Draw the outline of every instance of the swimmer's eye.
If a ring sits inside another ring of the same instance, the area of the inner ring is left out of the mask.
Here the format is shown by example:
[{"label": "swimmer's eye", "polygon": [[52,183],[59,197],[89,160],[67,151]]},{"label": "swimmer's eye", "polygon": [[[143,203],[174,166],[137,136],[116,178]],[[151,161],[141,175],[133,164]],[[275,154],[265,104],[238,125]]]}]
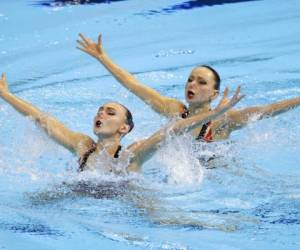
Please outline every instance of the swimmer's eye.
[{"label": "swimmer's eye", "polygon": [[205,81],[201,81],[203,80],[197,82],[201,85],[206,85],[208,83]]},{"label": "swimmer's eye", "polygon": [[116,112],[112,110],[108,110],[110,111],[107,111],[107,114],[111,116],[117,115],[116,114]]},{"label": "swimmer's eye", "polygon": [[192,82],[194,80],[192,78],[188,78],[188,82]]}]

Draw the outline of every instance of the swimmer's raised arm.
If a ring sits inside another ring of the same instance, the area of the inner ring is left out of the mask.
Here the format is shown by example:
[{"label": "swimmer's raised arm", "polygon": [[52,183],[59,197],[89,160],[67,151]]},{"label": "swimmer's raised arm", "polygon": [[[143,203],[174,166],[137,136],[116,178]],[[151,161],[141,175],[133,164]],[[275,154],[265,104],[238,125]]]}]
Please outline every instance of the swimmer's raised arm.
[{"label": "swimmer's raised arm", "polygon": [[222,115],[240,101],[244,96],[239,96],[240,87],[238,87],[234,95],[228,103],[225,106],[223,98],[220,103],[216,109],[205,113],[197,113],[196,115],[189,117],[185,119],[181,119],[158,131],[148,138],[144,140],[135,143],[129,146],[128,148],[134,155],[132,159],[133,162],[137,162],[139,166],[149,159],[154,152],[158,149],[159,143],[166,139],[169,134],[179,135],[192,130],[197,127],[202,125],[213,119]]},{"label": "swimmer's raised arm", "polygon": [[163,115],[171,117],[172,116],[177,116],[184,112],[184,104],[179,101],[175,99],[166,97],[161,95],[155,90],[145,85],[140,82],[131,74],[113,62],[105,52],[102,45],[101,35],[99,35],[97,44],[90,39],[79,33],[81,40],[77,40],[78,46],[77,48],[90,55],[97,59],[101,63],[121,84],[138,97],[153,108],[157,112]]},{"label": "swimmer's raised arm", "polygon": [[230,111],[229,110],[227,119],[229,124],[230,129],[233,130],[238,129],[246,125],[253,116],[257,119],[261,119],[266,118],[280,114],[287,111],[300,105],[300,97],[296,97],[291,99],[285,100],[267,105],[261,106],[256,106],[247,108],[240,110]]},{"label": "swimmer's raised arm", "polygon": [[60,144],[79,156],[81,156],[86,150],[93,142],[91,138],[83,134],[77,133],[67,128],[63,124],[53,117],[43,112],[31,104],[27,102],[16,96],[10,92],[7,83],[6,76],[4,72],[0,81],[0,97],[8,103],[24,116],[28,116],[35,120],[45,131],[48,135],[54,139]]}]

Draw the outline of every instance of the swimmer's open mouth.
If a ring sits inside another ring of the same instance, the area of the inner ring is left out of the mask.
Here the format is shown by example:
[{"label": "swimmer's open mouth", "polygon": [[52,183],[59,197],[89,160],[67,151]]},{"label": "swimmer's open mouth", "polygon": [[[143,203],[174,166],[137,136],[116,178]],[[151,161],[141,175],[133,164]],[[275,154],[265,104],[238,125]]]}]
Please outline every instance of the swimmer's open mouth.
[{"label": "swimmer's open mouth", "polygon": [[195,93],[194,92],[189,90],[188,92],[187,90],[187,95],[188,99],[192,99],[195,95]]},{"label": "swimmer's open mouth", "polygon": [[101,128],[102,122],[99,120],[95,122],[95,126],[99,128],[100,126]]}]

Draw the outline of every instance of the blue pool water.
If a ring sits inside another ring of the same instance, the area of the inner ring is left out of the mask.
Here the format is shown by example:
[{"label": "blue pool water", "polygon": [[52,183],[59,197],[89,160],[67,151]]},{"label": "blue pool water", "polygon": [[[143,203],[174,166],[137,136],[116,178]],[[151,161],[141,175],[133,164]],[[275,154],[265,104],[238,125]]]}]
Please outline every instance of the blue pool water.
[{"label": "blue pool water", "polygon": [[[28,119],[21,116],[0,99],[0,249],[249,249],[300,249],[300,123],[299,108],[276,117],[252,123],[241,130],[234,132],[228,140],[207,145],[192,142],[188,136],[169,140],[143,168],[143,176],[122,177],[84,174],[78,176],[76,159],[67,151],[53,142]],[[191,69],[198,64],[210,64],[218,70],[222,78],[222,90],[226,85],[233,89],[240,84],[246,97],[237,108],[265,104],[300,95],[300,69],[299,65],[300,47],[300,4],[298,0],[225,1],[181,1],[177,0],[151,1],[141,0],[119,1],[77,1],[85,4],[73,5],[71,1],[3,0],[0,4],[0,71],[6,71],[12,92],[54,115],[73,129],[92,135],[92,118],[101,103],[111,100],[117,100],[132,109],[136,127],[122,142],[127,145],[150,134],[167,122],[117,83],[98,62],[76,49],[77,34],[81,32],[95,39],[100,31],[103,35],[104,48],[116,62],[133,73],[140,80],[165,95],[183,100],[184,83]],[[95,197],[100,191],[92,186],[108,182],[114,182],[114,191],[123,193],[114,197]],[[208,156],[214,154],[219,156],[214,169],[206,169],[196,160],[200,156]],[[84,181],[91,183],[91,193],[83,194],[73,187]],[[175,218],[182,222],[175,225],[162,224]],[[206,224],[209,228],[191,225],[190,220]]]}]

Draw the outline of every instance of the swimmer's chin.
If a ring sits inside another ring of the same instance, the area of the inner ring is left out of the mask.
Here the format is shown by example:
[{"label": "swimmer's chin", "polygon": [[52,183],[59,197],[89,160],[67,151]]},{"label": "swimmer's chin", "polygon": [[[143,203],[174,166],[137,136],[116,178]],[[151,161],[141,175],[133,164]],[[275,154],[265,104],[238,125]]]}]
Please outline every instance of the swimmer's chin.
[{"label": "swimmer's chin", "polygon": [[101,127],[98,127],[94,126],[93,131],[96,136],[97,134],[97,136],[102,134],[102,130]]},{"label": "swimmer's chin", "polygon": [[97,128],[99,127],[94,127],[93,131],[96,136],[101,137],[107,137],[112,135],[111,131],[107,131],[107,129],[102,128],[104,127],[101,127]]},{"label": "swimmer's chin", "polygon": [[93,131],[96,136],[101,136],[105,134],[101,129],[96,128],[95,127]]},{"label": "swimmer's chin", "polygon": [[202,100],[198,100],[198,99],[194,97],[192,98],[190,98],[186,96],[186,102],[189,104],[198,105],[202,105],[203,103],[203,101]]},{"label": "swimmer's chin", "polygon": [[202,100],[204,99],[197,97],[199,96],[193,95],[195,96],[190,97],[186,95],[186,99],[185,97],[187,103],[194,106],[200,106],[208,102],[206,101],[208,100]]},{"label": "swimmer's chin", "polygon": [[199,97],[192,91],[187,91],[185,95],[185,97],[186,101],[190,104],[202,104],[202,100],[199,100]]}]

